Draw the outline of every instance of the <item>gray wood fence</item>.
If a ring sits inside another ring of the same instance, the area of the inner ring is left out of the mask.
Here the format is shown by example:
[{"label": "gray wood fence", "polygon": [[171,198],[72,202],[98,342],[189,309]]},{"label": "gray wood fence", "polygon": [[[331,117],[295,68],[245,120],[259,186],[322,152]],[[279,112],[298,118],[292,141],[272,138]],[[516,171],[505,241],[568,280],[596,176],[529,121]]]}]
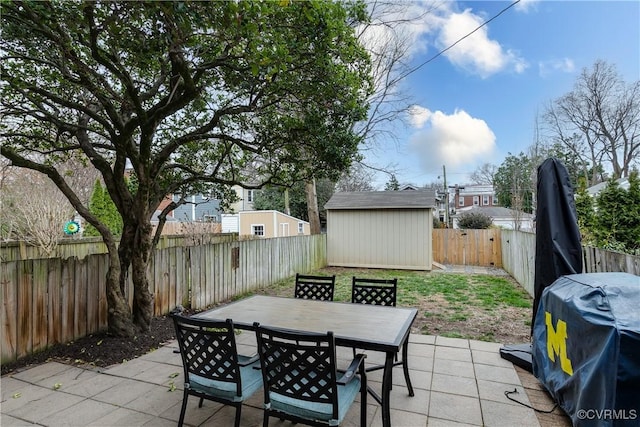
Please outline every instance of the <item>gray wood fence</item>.
[{"label": "gray wood fence", "polygon": [[[509,230],[501,230],[503,268],[533,296],[534,290],[535,256],[536,237],[535,233]],[[607,272],[625,272],[640,276],[640,257],[593,247],[583,246],[583,273]]]},{"label": "gray wood fence", "polygon": [[[11,260],[2,260],[0,274],[2,315],[1,361],[5,363],[57,343],[64,343],[107,328],[106,275],[109,258],[99,250],[89,254],[82,249],[65,248],[66,252],[83,253],[82,257],[24,259],[17,250]],[[149,268],[150,290],[154,297],[154,315],[166,314],[178,304],[196,309],[202,309],[245,293],[256,290],[301,272],[306,272],[326,266],[326,235],[235,241],[227,241],[197,245],[178,246],[166,242],[156,250]],[[129,283],[125,293],[132,303],[132,284]]]}]

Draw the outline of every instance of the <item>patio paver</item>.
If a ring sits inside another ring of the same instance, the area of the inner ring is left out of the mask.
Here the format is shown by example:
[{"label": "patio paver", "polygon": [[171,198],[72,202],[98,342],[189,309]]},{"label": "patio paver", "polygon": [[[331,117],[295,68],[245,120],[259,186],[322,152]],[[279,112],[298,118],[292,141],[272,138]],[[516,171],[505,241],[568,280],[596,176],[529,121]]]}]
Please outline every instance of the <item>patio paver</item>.
[{"label": "patio paver", "polygon": [[[2,377],[1,382],[2,397],[0,423],[3,427],[39,424],[43,426],[175,426],[179,415],[182,396],[182,369],[179,355],[173,353],[177,343],[171,342],[157,350],[139,358],[104,369],[79,367],[51,362]],[[397,427],[456,426],[541,426],[534,410],[508,400],[504,395],[505,391],[515,389],[519,392],[516,396],[522,403],[540,403],[528,398],[529,392],[546,393],[540,388],[536,388],[537,380],[528,373],[520,371],[498,355],[500,344],[432,336],[410,335],[409,364],[416,396],[408,397],[401,369],[394,369],[391,402],[392,424]],[[234,408],[207,401],[198,409],[198,399],[190,397],[184,425],[199,427],[232,425]],[[262,391],[245,402],[242,412],[242,426],[260,426],[262,422]],[[368,399],[368,426],[381,426],[381,410],[373,399]],[[343,426],[359,426],[359,403],[351,407]],[[558,426],[569,426],[560,409],[556,415],[544,415]],[[371,372],[367,379],[374,388],[380,387],[381,372]],[[239,339],[248,351],[255,343],[250,334],[240,334]],[[274,420],[271,425],[288,426],[293,424]],[[371,353],[367,358],[373,363],[379,355]]]}]

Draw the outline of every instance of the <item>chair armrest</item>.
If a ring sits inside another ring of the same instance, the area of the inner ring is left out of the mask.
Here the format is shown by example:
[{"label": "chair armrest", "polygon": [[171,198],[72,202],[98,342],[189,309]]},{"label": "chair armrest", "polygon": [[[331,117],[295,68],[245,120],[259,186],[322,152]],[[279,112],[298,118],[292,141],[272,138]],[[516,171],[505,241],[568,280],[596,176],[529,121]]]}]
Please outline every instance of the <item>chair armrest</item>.
[{"label": "chair armrest", "polygon": [[352,380],[356,376],[356,372],[363,363],[366,356],[365,354],[357,354],[347,369],[343,374],[337,381],[338,384],[342,385],[346,384]]},{"label": "chair armrest", "polygon": [[247,356],[239,355],[238,358],[238,365],[244,367],[244,366],[248,366],[254,363],[259,360],[259,354],[255,354],[251,356]]}]

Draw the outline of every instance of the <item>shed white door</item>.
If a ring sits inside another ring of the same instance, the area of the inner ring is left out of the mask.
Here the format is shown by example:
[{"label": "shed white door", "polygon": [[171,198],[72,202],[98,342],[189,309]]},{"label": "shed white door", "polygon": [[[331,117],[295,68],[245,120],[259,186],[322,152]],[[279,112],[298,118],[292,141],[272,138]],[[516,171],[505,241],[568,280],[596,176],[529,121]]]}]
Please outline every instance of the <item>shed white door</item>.
[{"label": "shed white door", "polygon": [[236,214],[222,214],[221,219],[221,227],[223,233],[239,233],[239,216]]}]

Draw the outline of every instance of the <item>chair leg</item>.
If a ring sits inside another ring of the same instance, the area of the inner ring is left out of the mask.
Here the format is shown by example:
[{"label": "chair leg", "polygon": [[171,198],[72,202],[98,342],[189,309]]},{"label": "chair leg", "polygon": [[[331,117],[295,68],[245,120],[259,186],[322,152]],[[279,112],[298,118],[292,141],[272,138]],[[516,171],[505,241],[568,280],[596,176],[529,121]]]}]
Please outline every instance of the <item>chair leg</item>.
[{"label": "chair leg", "polygon": [[361,427],[367,427],[367,401],[368,389],[366,377],[366,373],[365,375],[361,375],[361,419],[360,421]]},{"label": "chair leg", "polygon": [[268,427],[269,423],[269,414],[267,410],[265,409],[263,412],[263,427]]},{"label": "chair leg", "polygon": [[205,399],[201,398],[200,399],[198,407],[201,408],[203,405],[203,400]]},{"label": "chair leg", "polygon": [[178,427],[182,427],[184,422],[184,419],[186,411],[188,396],[188,394],[186,390],[185,391],[183,397],[183,401],[182,403],[180,415],[178,423]]},{"label": "chair leg", "polygon": [[409,392],[409,396],[414,396],[414,391],[411,382],[409,374],[408,361],[408,343],[409,345],[408,338],[403,346],[402,351],[402,363],[404,375],[407,387]]},{"label": "chair leg", "polygon": [[237,405],[239,406],[236,406],[235,424],[235,427],[240,427],[242,405]]}]

